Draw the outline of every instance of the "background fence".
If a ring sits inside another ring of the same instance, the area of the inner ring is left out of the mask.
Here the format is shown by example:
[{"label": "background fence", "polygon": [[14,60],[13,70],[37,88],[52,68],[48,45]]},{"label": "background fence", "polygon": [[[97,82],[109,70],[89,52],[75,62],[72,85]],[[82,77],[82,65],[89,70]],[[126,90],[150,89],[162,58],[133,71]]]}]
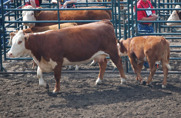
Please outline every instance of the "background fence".
[{"label": "background fence", "polygon": [[[176,74],[181,73],[181,60],[180,55],[181,49],[180,51],[181,45],[180,40],[181,34],[180,36],[181,29],[180,31],[181,26],[174,26],[170,27],[166,25],[167,20],[170,15],[175,8],[175,5],[181,4],[180,0],[151,0],[152,3],[154,7],[154,9],[159,17],[156,21],[148,21],[153,23],[155,32],[153,33],[145,34],[147,33],[138,33],[136,28],[138,23],[143,22],[149,22],[147,21],[137,21],[137,14],[136,14],[138,10],[146,10],[144,9],[137,9],[136,5],[138,1],[132,0],[123,1],[119,0],[110,0],[112,1],[103,0],[103,2],[98,2],[93,0],[91,1],[87,0],[83,2],[81,0],[80,3],[75,3],[76,8],[72,9],[65,9],[68,10],[80,10],[82,6],[83,7],[92,6],[105,6],[108,8],[103,9],[102,7],[101,10],[105,10],[105,9],[113,11],[112,12],[112,20],[111,20],[113,24],[115,29],[115,33],[118,39],[124,38],[125,39],[131,37],[139,36],[144,35],[159,35],[163,36],[170,41],[171,53],[171,65],[173,69],[174,70],[168,72]],[[6,55],[10,47],[8,44],[9,35],[12,31],[26,28],[28,27],[23,26],[22,23],[22,10],[21,8],[23,4],[24,6],[24,0],[14,0],[14,2],[10,4],[10,1],[5,2],[1,1],[1,11],[2,13],[0,17],[1,19],[1,35],[0,58],[0,62],[1,66],[0,67],[1,73],[7,72],[3,65],[3,62],[7,60],[31,60],[31,58],[8,58]],[[47,0],[47,1],[42,3],[41,7],[43,7],[44,8],[40,10],[59,10],[53,7],[57,6],[53,4],[52,5],[51,0]],[[123,62],[127,63],[126,64],[127,69],[125,70],[129,73],[132,73],[132,71],[128,60],[127,57],[123,57]],[[58,20],[56,21],[43,21],[46,22],[55,22],[59,23],[66,22],[83,22],[81,21],[62,21]],[[83,21],[86,22],[95,22],[93,21]],[[174,22],[181,22],[179,21],[171,21]],[[162,71],[158,72],[156,73],[162,73],[160,72]],[[93,9],[96,10],[98,9]]]}]

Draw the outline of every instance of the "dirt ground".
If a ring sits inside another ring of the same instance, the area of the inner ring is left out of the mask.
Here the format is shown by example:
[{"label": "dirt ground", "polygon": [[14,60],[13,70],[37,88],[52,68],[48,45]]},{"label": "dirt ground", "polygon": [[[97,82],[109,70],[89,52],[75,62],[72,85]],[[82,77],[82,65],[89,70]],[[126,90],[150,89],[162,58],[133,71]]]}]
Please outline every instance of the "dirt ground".
[{"label": "dirt ground", "polygon": [[[44,78],[50,86],[49,91],[45,88],[38,85],[38,80],[35,74],[20,74],[0,75],[0,118],[15,118],[19,117],[26,118],[40,118],[73,118],[100,118],[102,117],[107,118],[130,117],[140,118],[142,117],[179,118],[181,117],[181,79],[180,75],[176,74],[169,74],[168,79],[168,84],[166,89],[162,89],[161,85],[163,78],[163,74],[156,74],[153,81],[152,86],[140,85],[135,82],[135,74],[126,74],[128,79],[126,85],[121,85],[120,82],[119,74],[116,70],[115,72],[110,71],[110,66],[105,74],[103,84],[96,86],[95,83],[98,74],[97,71],[93,73],[94,72],[83,73],[80,66],[80,70],[74,73],[62,73],[61,86],[61,91],[56,95],[52,95],[51,92],[54,88],[55,82],[53,78],[53,74],[44,74]],[[21,69],[19,70],[26,71],[24,68],[31,67],[28,63],[16,64],[16,61],[14,61],[4,64],[9,68],[16,70]],[[145,80],[148,74],[142,74]]]}]

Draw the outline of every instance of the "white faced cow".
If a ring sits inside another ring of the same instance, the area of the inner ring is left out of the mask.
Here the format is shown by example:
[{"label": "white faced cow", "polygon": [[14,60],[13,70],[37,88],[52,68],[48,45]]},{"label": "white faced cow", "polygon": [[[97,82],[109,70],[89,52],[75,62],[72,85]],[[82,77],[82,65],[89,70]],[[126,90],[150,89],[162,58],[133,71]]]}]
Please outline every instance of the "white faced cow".
[{"label": "white faced cow", "polygon": [[[110,10],[60,10],[59,12],[59,16],[60,20],[96,20],[111,19],[112,15]],[[36,10],[34,11],[23,11],[22,16],[23,14],[23,21],[37,21],[44,20],[48,21],[53,20],[58,20],[58,12],[56,11],[42,11]],[[24,25],[32,27],[33,26],[45,26],[49,25],[56,24],[56,23],[24,23]],[[29,6],[25,6],[21,8],[23,9],[35,9],[30,5]],[[93,6],[91,7],[86,7],[89,8],[106,8],[103,6]],[[77,23],[80,24],[84,24],[82,23]],[[84,8],[86,8],[85,6]]]},{"label": "white faced cow", "polygon": [[[170,16],[167,21],[180,21],[180,23],[165,23],[169,26],[174,26],[181,25],[181,10],[174,10]],[[180,5],[176,5],[175,9],[176,8],[181,9]]]},{"label": "white faced cow", "polygon": [[104,20],[105,21],[96,22],[78,26],[57,30],[45,32],[46,33],[40,33],[24,34],[23,31],[19,31],[15,37],[14,35],[12,42],[12,46],[8,54],[11,57],[15,57],[27,54],[31,55],[38,66],[37,73],[39,80],[39,85],[46,85],[45,81],[44,81],[42,76],[42,72],[48,72],[53,71],[56,82],[56,84],[53,92],[58,92],[60,89],[60,85],[61,69],[62,65],[66,65],[86,63],[94,59],[94,60],[98,61],[100,68],[99,74],[95,84],[97,84],[103,80],[103,76],[106,68],[107,62],[106,57],[109,56],[118,69],[120,73],[121,77],[121,83],[125,82],[125,76],[123,68],[121,59],[118,54],[117,41],[114,31],[114,28],[110,21]]}]

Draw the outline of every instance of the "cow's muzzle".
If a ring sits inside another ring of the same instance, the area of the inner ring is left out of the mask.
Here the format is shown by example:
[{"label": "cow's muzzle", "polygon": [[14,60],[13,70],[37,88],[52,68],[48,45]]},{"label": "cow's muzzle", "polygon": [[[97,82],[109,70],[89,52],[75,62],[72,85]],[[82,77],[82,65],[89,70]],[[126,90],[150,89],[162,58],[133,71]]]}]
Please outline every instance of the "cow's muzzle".
[{"label": "cow's muzzle", "polygon": [[9,52],[7,53],[8,57],[14,57],[12,52]]}]

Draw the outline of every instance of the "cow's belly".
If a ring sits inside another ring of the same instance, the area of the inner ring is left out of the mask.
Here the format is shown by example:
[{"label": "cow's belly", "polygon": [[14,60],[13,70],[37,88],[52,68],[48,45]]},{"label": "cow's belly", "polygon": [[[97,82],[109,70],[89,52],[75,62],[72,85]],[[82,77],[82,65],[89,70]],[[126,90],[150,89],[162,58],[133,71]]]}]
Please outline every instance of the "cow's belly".
[{"label": "cow's belly", "polygon": [[67,58],[63,58],[63,65],[78,65],[82,64],[87,63],[95,59],[96,61],[100,61],[104,59],[105,57],[110,56],[108,54],[103,51],[99,51],[96,53],[91,57],[86,60],[73,62],[69,61]]},{"label": "cow's belly", "polygon": [[49,60],[51,61],[47,61],[42,57],[41,56],[41,61],[38,61],[34,56],[33,59],[35,62],[40,68],[43,72],[52,72],[55,67],[57,64],[56,62],[51,59]]}]

